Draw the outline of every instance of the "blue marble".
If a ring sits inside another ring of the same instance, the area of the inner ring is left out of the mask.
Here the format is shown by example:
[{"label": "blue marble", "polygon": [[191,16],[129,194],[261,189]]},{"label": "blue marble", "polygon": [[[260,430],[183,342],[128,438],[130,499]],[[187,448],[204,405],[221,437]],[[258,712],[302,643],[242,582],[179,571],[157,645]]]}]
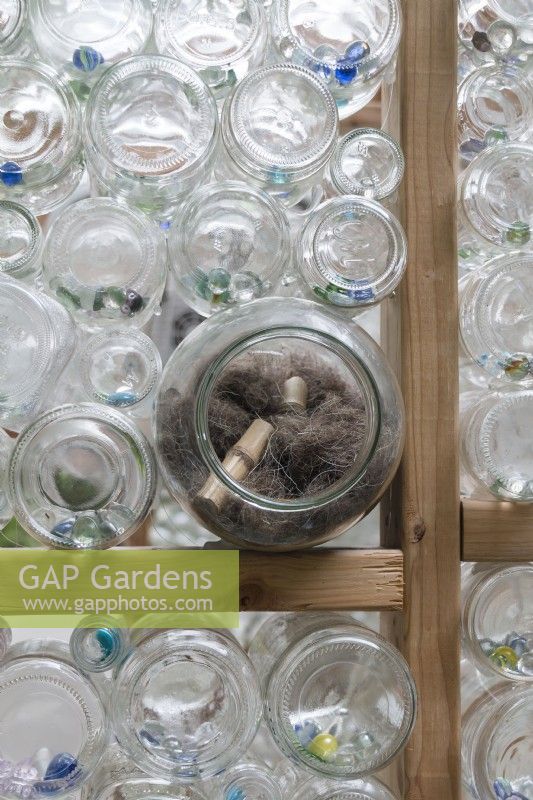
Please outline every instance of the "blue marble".
[{"label": "blue marble", "polygon": [[356,41],[349,45],[346,49],[345,53],[345,57],[350,60],[357,62],[362,60],[368,56],[370,52],[370,48],[367,42],[363,41]]},{"label": "blue marble", "polygon": [[66,537],[71,535],[75,522],[75,518],[69,518],[58,523],[51,531],[52,535],[54,535]]},{"label": "blue marble", "polygon": [[8,161],[0,166],[0,180],[7,186],[12,187],[20,184],[23,179],[23,175],[22,168],[16,162]]},{"label": "blue marble", "polygon": [[124,392],[117,392],[110,394],[107,398],[107,404],[117,407],[129,406],[136,403],[138,399],[137,395],[131,392],[122,391]]},{"label": "blue marble", "polygon": [[90,46],[82,46],[74,51],[72,59],[73,66],[84,72],[92,72],[100,65],[104,63],[104,59],[103,55]]},{"label": "blue marble", "polygon": [[348,296],[352,299],[359,302],[374,299],[375,294],[372,288],[369,286],[365,287],[355,288],[347,291]]},{"label": "blue marble", "polygon": [[116,640],[113,632],[107,629],[98,629],[95,634],[95,638],[101,649],[102,653],[102,660],[108,659],[115,651]]},{"label": "blue marble", "polygon": [[224,796],[224,800],[246,800],[246,796],[244,792],[241,788],[237,787],[232,787],[228,790],[227,790]]},{"label": "blue marble", "polygon": [[50,761],[44,777],[44,781],[37,782],[34,787],[38,794],[56,794],[64,791],[64,785],[58,785],[55,781],[63,781],[74,778],[79,770],[78,761],[74,756],[68,753],[59,753]]},{"label": "blue marble", "polygon": [[494,781],[493,787],[497,800],[509,800],[513,793],[513,788],[508,780],[500,778]]},{"label": "blue marble", "polygon": [[300,743],[305,747],[320,733],[320,727],[311,721],[307,720],[302,723],[297,723],[294,725],[294,729]]},{"label": "blue marble", "polygon": [[344,57],[337,61],[335,72],[335,77],[339,84],[346,85],[352,82],[356,77],[358,72],[357,63],[352,59]]}]

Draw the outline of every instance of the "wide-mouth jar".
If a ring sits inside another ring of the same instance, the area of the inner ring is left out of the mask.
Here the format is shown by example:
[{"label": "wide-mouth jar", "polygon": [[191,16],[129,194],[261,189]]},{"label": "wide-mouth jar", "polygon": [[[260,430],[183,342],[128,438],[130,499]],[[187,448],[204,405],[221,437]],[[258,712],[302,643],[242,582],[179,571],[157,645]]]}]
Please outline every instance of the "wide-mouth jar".
[{"label": "wide-mouth jar", "polygon": [[294,796],[294,800],[395,800],[395,796],[377,778],[366,778],[348,782],[342,781],[340,782],[326,779],[314,778],[305,782],[298,790]]},{"label": "wide-mouth jar", "polygon": [[67,199],[77,188],[83,174],[81,130],[81,113],[77,100],[69,86],[46,65],[29,60],[14,60],[5,58],[0,62],[0,199],[20,202],[36,215],[47,214]]},{"label": "wide-mouth jar", "polygon": [[86,109],[85,146],[88,165],[98,192],[127,200],[162,222],[168,222],[184,196],[208,177],[214,160],[218,135],[218,118],[216,104],[210,91],[198,74],[187,65],[172,58],[156,55],[145,55],[125,59],[107,70],[91,92]]},{"label": "wide-mouth jar", "polygon": [[330,89],[336,100],[341,118],[348,117],[366,105],[377,92],[388,66],[394,59],[400,40],[402,28],[402,16],[400,3],[396,0],[336,0],[327,4],[314,0],[274,0],[270,17],[273,42],[280,57],[308,68]]},{"label": "wide-mouth jar", "polygon": [[166,365],[156,405],[155,434],[159,465],[170,492],[207,529],[236,545],[260,549],[290,549],[308,547],[339,535],[362,517],[378,502],[395,472],[403,446],[404,411],[399,387],[382,351],[362,329],[313,302],[286,298],[256,300],[237,309],[220,312],[197,327],[177,349]]},{"label": "wide-mouth jar", "polygon": [[354,780],[375,772],[391,761],[406,744],[414,724],[416,709],[416,690],[407,665],[400,653],[382,637],[357,623],[347,615],[309,613],[278,615],[266,621],[250,645],[248,652],[259,673],[265,697],[265,718],[273,737],[283,753],[303,768],[325,778]]},{"label": "wide-mouth jar", "polygon": [[2,756],[0,764],[0,792],[6,800],[52,795],[56,797],[72,796],[93,774],[103,754],[107,741],[106,713],[101,693],[93,682],[72,664],[67,648],[59,642],[32,641],[11,646],[2,664],[0,675],[0,745]]},{"label": "wide-mouth jar", "polygon": [[15,446],[9,466],[9,490],[16,520],[35,538],[48,546],[65,549],[103,549],[116,545],[134,532],[147,516],[155,496],[156,474],[152,450],[146,438],[130,419],[118,411],[89,403],[75,405],[66,405],[47,412],[21,432]]},{"label": "wide-mouth jar", "polygon": [[222,100],[240,80],[263,63],[268,39],[268,28],[264,9],[261,3],[254,0],[240,0],[236,2],[229,0],[162,0],[157,9],[155,21],[155,40],[159,52],[184,62],[197,71],[209,87],[217,100]]},{"label": "wide-mouth jar", "polygon": [[112,719],[117,739],[136,764],[149,773],[189,782],[214,776],[237,762],[249,747],[257,731],[261,715],[261,699],[257,677],[251,661],[231,634],[224,631],[183,629],[153,632],[141,640],[116,672],[112,706]]},{"label": "wide-mouth jar", "polygon": [[41,258],[43,243],[42,231],[39,223],[35,216],[21,204],[5,200],[0,202],[0,273],[19,280],[32,279],[41,271]]}]

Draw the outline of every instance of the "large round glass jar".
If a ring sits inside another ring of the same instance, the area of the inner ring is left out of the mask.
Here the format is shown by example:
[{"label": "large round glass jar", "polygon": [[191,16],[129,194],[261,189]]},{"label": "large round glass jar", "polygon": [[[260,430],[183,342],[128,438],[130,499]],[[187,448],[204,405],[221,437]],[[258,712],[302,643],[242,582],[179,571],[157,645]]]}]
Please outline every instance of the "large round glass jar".
[{"label": "large round glass jar", "polygon": [[291,259],[291,246],[289,224],[283,208],[265,192],[237,181],[225,181],[198,188],[183,204],[168,239],[169,260],[183,297],[187,303],[204,316],[208,316],[218,310],[243,303],[273,293]]},{"label": "large round glass jar", "polygon": [[218,100],[223,99],[231,90],[235,84],[251,71],[261,65],[264,60],[268,35],[265,13],[261,3],[256,0],[192,0],[161,0],[156,12],[155,39],[159,51],[186,63],[198,72]]},{"label": "large round glass jar", "polygon": [[48,233],[43,254],[43,280],[47,290],[69,310],[79,325],[95,328],[120,325],[143,327],[160,305],[167,277],[167,256],[164,235],[151,219],[137,209],[112,199],[97,198],[81,200],[67,207],[57,216]]},{"label": "large round glass jar", "polygon": [[382,351],[368,335],[356,325],[343,322],[339,315],[308,301],[278,298],[254,301],[237,309],[221,312],[197,327],[178,348],[165,367],[156,408],[156,435],[159,464],[170,491],[202,525],[233,544],[260,549],[289,549],[307,547],[335,537],[364,516],[378,501],[396,471],[403,444],[404,408],[397,383]]},{"label": "large round glass jar", "polygon": [[3,57],[7,55],[23,56],[27,55],[26,31],[28,19],[27,0],[3,0],[0,18],[0,55]]},{"label": "large round glass jar", "polygon": [[258,672],[264,691],[266,721],[281,751],[305,769],[323,776],[343,780],[352,780],[377,771],[391,761],[406,744],[415,720],[416,690],[407,665],[400,653],[384,639],[347,616],[322,613],[274,615],[263,624],[250,645],[249,654]]},{"label": "large round glass jar", "polygon": [[100,193],[121,197],[162,221],[168,221],[183,197],[208,177],[215,154],[218,126],[217,108],[211,93],[200,77],[188,66],[174,59],[162,56],[146,55],[127,59],[110,68],[93,89],[87,103],[85,136],[86,156],[92,176]]},{"label": "large round glass jar", "polygon": [[12,511],[8,493],[8,464],[13,445],[13,441],[0,427],[0,529],[2,529],[12,517]]},{"label": "large round glass jar", "polygon": [[528,800],[533,794],[533,691],[532,687],[520,689],[507,685],[481,695],[472,702],[463,716],[462,755],[463,763],[463,783],[474,800],[481,798],[494,798],[498,800]]},{"label": "large round glass jar", "polygon": [[133,533],[146,517],[154,500],[156,477],[152,452],[148,441],[126,416],[117,411],[88,403],[63,406],[48,412],[26,428],[19,436],[10,462],[9,485],[15,516],[24,529],[45,545],[66,549],[107,548],[115,545]]},{"label": "large round glass jar", "polygon": [[61,305],[51,298],[10,278],[0,276],[0,402],[0,421],[6,427],[17,431],[44,407],[56,382],[72,354],[75,342],[75,328],[72,318]]},{"label": "large round glass jar", "polygon": [[19,61],[4,59],[0,65],[0,198],[20,202],[37,215],[45,214],[66,200],[77,188],[83,173],[81,150],[81,118],[79,106],[71,89],[48,66],[30,61]]},{"label": "large round glass jar", "polygon": [[17,800],[42,796],[69,797],[91,777],[104,751],[107,741],[106,716],[101,694],[91,680],[73,665],[66,647],[58,642],[43,642],[33,640],[10,647],[0,669],[0,748],[2,755],[0,774],[0,795],[7,800]]},{"label": "large round glass jar", "polygon": [[92,85],[108,67],[121,60],[139,53],[144,49],[150,37],[152,28],[152,9],[150,0],[85,0],[73,3],[68,0],[31,0],[32,29],[37,48],[42,59],[53,67],[56,72],[64,73],[78,97],[85,100]]},{"label": "large round glass jar", "polygon": [[489,148],[474,159],[461,177],[459,188],[459,223],[486,244],[506,249],[531,248],[531,230],[533,226],[533,193],[531,189],[533,182],[533,145],[509,143]]},{"label": "large round glass jar", "polygon": [[501,499],[533,503],[533,462],[531,456],[531,432],[533,424],[533,390],[507,388],[485,394],[465,411],[462,422],[462,447],[463,465],[478,487],[483,487]]},{"label": "large round glass jar", "polygon": [[463,639],[467,650],[479,669],[488,675],[502,677],[521,682],[533,682],[533,564],[499,566],[473,569],[465,581],[463,595]]},{"label": "large round glass jar", "polygon": [[273,39],[277,52],[283,58],[311,69],[331,90],[336,100],[341,118],[349,116],[367,104],[378,90],[388,67],[395,55],[400,41],[402,25],[400,3],[396,0],[342,0],[325,3],[318,0],[274,0],[271,12],[271,26]]},{"label": "large round glass jar", "polygon": [[464,347],[473,360],[498,380],[523,386],[533,386],[533,327],[531,323],[531,304],[533,297],[533,254],[513,253],[493,259],[478,271],[472,272],[465,284],[461,295],[460,316],[461,336]]},{"label": "large round glass jar", "polygon": [[32,279],[41,271],[41,257],[43,242],[42,232],[39,222],[29,210],[18,203],[4,200],[0,202],[0,273],[21,280]]},{"label": "large round glass jar", "polygon": [[337,139],[338,115],[334,99],[330,92],[312,72],[299,66],[285,64],[268,66],[251,73],[240,82],[225,101],[221,121],[225,158],[216,166],[219,177],[228,177],[254,184],[270,193],[286,206],[293,206],[306,200],[307,206],[312,206],[314,193],[320,198],[319,186],[326,165],[333,152]]},{"label": "large round glass jar", "polygon": [[136,764],[148,772],[189,781],[213,776],[237,762],[250,745],[257,731],[261,714],[261,699],[256,673],[247,655],[229,632],[202,630],[172,630],[153,632],[142,639],[116,673],[112,707],[112,718],[117,739]]},{"label": "large round glass jar", "polygon": [[363,779],[347,782],[339,782],[321,778],[314,778],[305,782],[293,796],[294,800],[395,800],[395,796],[378,780],[374,778]]}]

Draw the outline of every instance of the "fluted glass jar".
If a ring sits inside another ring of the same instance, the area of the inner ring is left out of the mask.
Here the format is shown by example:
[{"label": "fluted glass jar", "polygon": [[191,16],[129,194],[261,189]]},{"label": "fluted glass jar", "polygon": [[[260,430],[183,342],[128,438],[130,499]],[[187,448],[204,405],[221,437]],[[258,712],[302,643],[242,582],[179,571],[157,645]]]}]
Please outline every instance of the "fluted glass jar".
[{"label": "fluted glass jar", "polygon": [[72,318],[62,306],[51,298],[13,279],[0,276],[0,389],[0,421],[3,426],[17,430],[40,412],[47,402],[54,386],[72,354],[75,342],[75,328]]},{"label": "fluted glass jar", "polygon": [[348,117],[366,105],[377,92],[388,68],[395,56],[400,40],[402,27],[401,6],[397,0],[338,0],[332,3],[323,3],[316,0],[309,2],[302,0],[274,0],[270,16],[273,42],[280,57],[309,68],[330,88],[336,100],[341,118]]},{"label": "fluted glass jar", "polygon": [[389,207],[393,204],[397,196],[397,190],[403,178],[405,166],[404,156],[398,142],[382,130],[362,127],[354,129],[339,139],[326,171],[326,191],[328,195],[352,195],[382,202]]},{"label": "fluted glass jar", "polygon": [[146,438],[126,416],[113,409],[88,403],[58,407],[48,412],[24,429],[18,439],[11,458],[9,476],[9,489],[16,519],[35,538],[48,546],[66,549],[108,548],[117,544],[132,534],[145,519],[151,507],[155,493],[156,476],[152,450]]},{"label": "fluted glass jar", "polygon": [[376,778],[361,779],[348,782],[340,782],[319,778],[313,778],[303,784],[293,796],[294,800],[395,800],[395,796]]},{"label": "fluted glass jar", "polygon": [[182,206],[169,235],[168,244],[170,264],[182,295],[188,304],[205,317],[216,311],[271,294],[289,265],[291,254],[289,223],[282,207],[265,192],[236,181],[225,181],[201,187],[192,193]]},{"label": "fluted glass jar", "polygon": [[464,582],[463,595],[463,642],[468,653],[478,668],[487,676],[507,678],[514,681],[531,683],[533,679],[533,564],[521,564],[472,569]]},{"label": "fluted glass jar", "polygon": [[13,445],[13,441],[1,427],[0,429],[0,530],[7,524],[12,517],[12,511],[8,493],[8,465]]},{"label": "fluted glass jar", "polygon": [[3,59],[0,64],[0,199],[20,202],[36,215],[48,213],[63,202],[76,190],[83,174],[81,146],[81,115],[78,103],[70,87],[47,66],[33,61]]},{"label": "fluted glass jar", "polygon": [[155,421],[158,458],[163,477],[175,498],[210,531],[239,546],[261,549],[290,549],[306,547],[334,538],[364,516],[379,500],[396,471],[403,444],[404,411],[398,385],[382,351],[364,331],[317,304],[303,300],[277,298],[260,300],[217,314],[195,329],[172,355],[165,369],[156,407]]},{"label": "fluted glass jar", "polygon": [[3,57],[7,55],[14,56],[26,56],[28,51],[27,36],[28,17],[27,0],[3,0],[0,18],[0,56]]},{"label": "fluted glass jar", "polygon": [[191,189],[207,179],[215,156],[218,130],[217,108],[212,94],[199,76],[187,65],[172,58],[155,55],[131,57],[111,67],[92,90],[86,109],[85,148],[88,165],[97,190],[126,200],[162,222],[168,221],[179,204]]},{"label": "fluted glass jar", "polygon": [[170,630],[153,632],[142,638],[116,673],[112,705],[112,719],[117,739],[136,764],[149,773],[177,778],[185,782],[211,777],[236,763],[250,745],[257,731],[261,714],[261,700],[257,676],[250,660],[232,635],[225,631],[203,630]]},{"label": "fluted glass jar", "polygon": [[484,488],[501,499],[519,502],[533,502],[533,462],[531,458],[531,432],[533,424],[533,390],[508,388],[485,394],[465,410],[462,421],[461,447],[464,467],[470,477],[478,487]]},{"label": "fluted glass jar", "polygon": [[29,210],[19,203],[3,200],[0,204],[0,273],[21,280],[32,280],[41,271],[41,258],[43,242],[42,232],[39,222]]},{"label": "fluted glass jar", "polygon": [[377,202],[359,197],[347,195],[329,200],[319,206],[309,217],[296,239],[295,258],[302,285],[307,296],[345,310],[351,316],[359,309],[378,303],[391,294],[399,284],[405,269],[407,258],[407,241],[402,227],[395,216]]},{"label": "fluted glass jar", "polygon": [[474,159],[461,177],[459,184],[459,225],[476,238],[483,247],[497,247],[503,249],[531,248],[531,230],[533,226],[533,146],[527,144],[507,143],[487,149]]},{"label": "fluted glass jar", "polygon": [[500,381],[528,387],[533,386],[533,337],[532,314],[533,292],[533,254],[514,252],[490,260],[484,267],[471,273],[462,290],[460,308],[460,326],[462,343],[469,356],[492,376]]},{"label": "fluted glass jar", "polygon": [[263,63],[268,39],[268,28],[264,9],[258,0],[202,0],[161,0],[156,12],[155,39],[159,52],[184,62],[197,71],[209,87],[217,100],[223,100],[239,80]]},{"label": "fluted glass jar", "polygon": [[0,774],[0,794],[8,800],[52,795],[56,797],[72,796],[91,776],[98,764],[107,742],[107,722],[102,696],[96,685],[73,665],[66,646],[58,642],[31,640],[11,647],[4,658],[0,672],[0,746],[2,755]]},{"label": "fluted glass jar", "polygon": [[152,29],[152,9],[150,0],[88,0],[72,3],[67,0],[31,0],[30,10],[34,37],[41,59],[52,66],[56,72],[64,74],[80,100],[86,100],[91,87],[108,67],[119,61],[142,52],[149,41]]},{"label": "fluted glass jar", "polygon": [[320,613],[273,615],[263,624],[249,647],[249,655],[256,667],[263,687],[266,721],[277,744],[283,753],[304,768],[321,776],[344,780],[356,779],[379,770],[392,760],[406,744],[415,720],[416,690],[407,665],[399,651],[377,634],[357,623],[347,615]]},{"label": "fluted glass jar", "polygon": [[285,64],[267,66],[252,72],[239,83],[225,101],[221,121],[222,137],[225,149],[224,157],[217,165],[218,177],[245,181],[267,191],[285,205],[291,207],[303,202],[309,207],[321,196],[320,185],[325,167],[333,152],[337,140],[338,115],[334,99],[330,92],[312,72],[299,66]]},{"label": "fluted glass jar", "polygon": [[463,715],[462,753],[463,765],[463,784],[473,799],[490,798],[497,800],[529,800],[533,795],[533,691],[532,687],[517,689],[509,684],[483,694],[474,700]]}]

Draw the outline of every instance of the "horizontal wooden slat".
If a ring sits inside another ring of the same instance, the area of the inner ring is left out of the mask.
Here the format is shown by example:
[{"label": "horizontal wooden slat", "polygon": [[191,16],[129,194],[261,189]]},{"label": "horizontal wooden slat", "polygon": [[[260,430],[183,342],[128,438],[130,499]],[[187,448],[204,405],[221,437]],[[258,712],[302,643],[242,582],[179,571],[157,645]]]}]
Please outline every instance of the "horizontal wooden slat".
[{"label": "horizontal wooden slat", "polygon": [[401,550],[378,549],[372,550],[344,549],[321,549],[312,551],[272,554],[242,551],[240,556],[241,610],[248,611],[354,610],[403,610],[403,556]]},{"label": "horizontal wooden slat", "polygon": [[465,499],[463,503],[462,522],[462,534],[463,538],[462,557],[464,561],[533,561],[533,506],[515,503],[492,501],[480,501]]}]

